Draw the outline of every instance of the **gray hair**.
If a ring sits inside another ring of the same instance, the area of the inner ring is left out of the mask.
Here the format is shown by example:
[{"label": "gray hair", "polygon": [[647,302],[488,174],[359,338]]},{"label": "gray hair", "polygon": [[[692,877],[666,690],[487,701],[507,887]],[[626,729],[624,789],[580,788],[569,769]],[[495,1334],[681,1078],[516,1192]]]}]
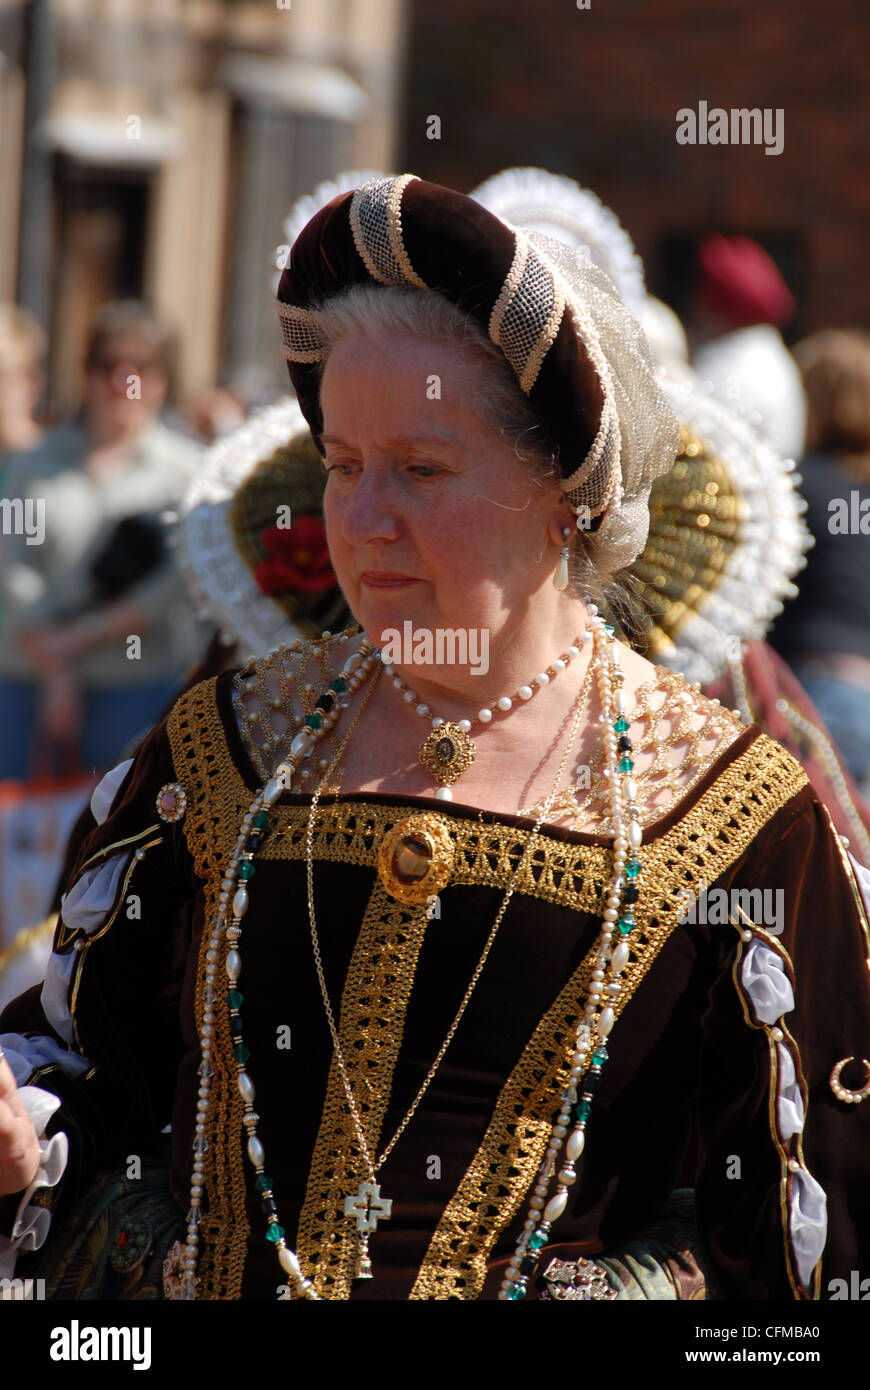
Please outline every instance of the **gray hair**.
[{"label": "gray hair", "polygon": [[541,476],[557,480],[557,451],[546,441],[543,426],[530,406],[501,350],[487,337],[476,320],[443,296],[406,286],[353,285],[325,302],[318,311],[318,327],[326,348],[321,367],[321,373],[332,350],[342,339],[357,333],[388,337],[403,331],[436,343],[472,348],[491,368],[482,374],[473,405],[482,421],[511,445],[519,458],[532,462]]},{"label": "gray hair", "polygon": [[[442,295],[406,286],[352,285],[318,306],[318,330],[326,349],[319,365],[321,378],[331,352],[342,339],[359,333],[386,337],[403,332],[435,342],[474,349],[490,368],[480,375],[474,406],[482,422],[511,445],[519,458],[529,462],[539,484],[562,479],[558,469],[558,449],[547,440],[544,427],[530,405],[502,351],[485,334],[478,322]],[[624,599],[624,586],[596,572],[585,551],[581,536],[574,550],[571,590],[588,594],[600,605]]]}]

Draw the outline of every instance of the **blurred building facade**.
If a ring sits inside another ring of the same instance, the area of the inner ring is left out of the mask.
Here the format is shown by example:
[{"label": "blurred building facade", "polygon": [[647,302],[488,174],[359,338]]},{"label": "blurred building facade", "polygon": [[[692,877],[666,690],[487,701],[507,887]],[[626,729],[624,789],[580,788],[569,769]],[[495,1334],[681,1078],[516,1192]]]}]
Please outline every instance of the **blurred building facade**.
[{"label": "blurred building facade", "polygon": [[258,392],[283,383],[269,287],[269,265],[282,238],[282,221],[294,199],[345,167],[391,167],[404,44],[404,0],[138,0],[0,0],[0,299],[16,300],[33,310],[50,333],[51,404],[62,411],[77,400],[82,347],[88,321],[96,305],[120,297],[143,297],[183,332],[179,388],[188,395],[227,378]]},{"label": "blurred building facade", "polygon": [[[793,336],[829,324],[870,323],[870,281],[865,268],[870,218],[870,87],[867,80],[870,5],[860,0],[733,0],[713,5],[690,0],[541,0],[532,5],[482,0],[412,0],[409,42],[409,86],[399,161],[422,176],[465,191],[506,165],[539,164],[586,184],[617,212],[645,259],[653,289],[681,307],[684,265],[699,234],[709,229],[755,235],[771,251],[799,298]],[[783,112],[784,142],[781,154],[766,154],[761,145],[678,145],[676,114],[683,107],[697,111],[702,100],[711,108],[757,108]]]}]

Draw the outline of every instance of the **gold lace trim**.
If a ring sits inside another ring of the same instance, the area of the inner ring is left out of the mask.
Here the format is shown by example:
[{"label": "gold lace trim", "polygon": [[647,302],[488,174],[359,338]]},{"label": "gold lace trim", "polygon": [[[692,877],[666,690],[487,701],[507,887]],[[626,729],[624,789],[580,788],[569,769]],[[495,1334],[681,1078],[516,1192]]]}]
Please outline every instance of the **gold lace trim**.
[{"label": "gold lace trim", "polygon": [[[652,758],[649,766],[635,775],[641,825],[654,824],[686,795],[745,728],[737,716],[714,700],[708,699],[676,673],[656,666],[655,676],[638,688],[629,718],[634,761],[645,754]],[[554,801],[551,818],[574,830],[610,833],[609,789],[603,774],[603,750],[599,742],[589,762],[587,785],[572,784]],[[535,819],[544,805],[542,800],[520,813]],[[672,750],[679,745],[681,750],[677,760]],[[710,749],[702,749],[712,738],[715,742]]]},{"label": "gold lace trim", "polygon": [[[488,1258],[501,1231],[511,1222],[544,1157],[556,1100],[567,1082],[573,1036],[594,964],[591,951],[539,1025],[499,1097],[486,1136],[454,1195],[445,1208],[410,1296],[415,1299],[477,1298],[485,1280]],[[635,910],[638,925],[629,939],[633,953],[625,972],[625,988],[613,1010],[617,1018],[634,994],[676,924],[675,902],[681,885],[716,880],[744,853],[763,826],[808,781],[801,767],[778,745],[763,735],[730,766],[673,829],[644,848],[640,899]]]},{"label": "gold lace trim", "polygon": [[[390,898],[382,884],[377,882],[367,907],[346,976],[341,1005],[339,1035],[348,1077],[371,1155],[376,1156],[404,1031],[405,1017],[427,924],[425,904],[410,909]],[[323,1111],[298,1228],[297,1249],[303,1269],[323,1298],[347,1300],[356,1268],[358,1241],[355,1225],[344,1216],[344,1199],[367,1175],[335,1058],[332,1059]]]},{"label": "gold lace trim", "polygon": [[[197,874],[204,884],[205,914],[199,955],[195,1004],[197,1031],[202,1024],[208,943],[224,872],[232,851],[240,822],[252,798],[231,761],[215,698],[216,677],[198,685],[175,703],[167,728],[176,777],[188,791],[188,807],[182,826]],[[244,1106],[236,1084],[237,1068],[232,1053],[228,1009],[217,1009],[214,1041],[208,1125],[197,1291],[198,1299],[239,1299],[241,1289],[249,1228],[246,1211],[246,1189],[242,1143]]]},{"label": "gold lace trim", "polygon": [[[556,1097],[567,1073],[572,1031],[591,967],[587,957],[540,1024],[501,1093],[481,1147],[441,1218],[411,1297],[477,1297],[486,1271],[486,1260],[501,1230],[512,1218],[542,1156]],[[631,998],[675,924],[680,889],[703,880],[712,884],[746,849],[768,820],[807,783],[802,769],[778,744],[760,734],[748,750],[730,764],[676,826],[644,847],[642,889],[620,1008]],[[189,806],[182,828],[205,892],[208,914],[214,913],[221,879],[251,794],[230,758],[211,680],[194,688],[176,704],[168,727],[176,774],[188,790]],[[226,1012],[218,1011],[205,1184],[208,1207],[200,1232],[199,1297],[229,1299],[240,1297],[247,1232],[241,1112]],[[425,909],[410,911],[389,899],[375,874],[373,892],[344,988],[342,1018],[368,1005],[355,991],[379,973],[377,955],[385,943],[397,951],[407,933],[405,975],[385,1024],[373,1014],[361,1036],[366,1044],[354,1058],[355,1072],[377,1075],[382,1105],[388,1097]],[[315,1154],[302,1234],[307,1254],[340,1289],[346,1276],[346,1254],[335,1220],[333,1184],[347,1192],[357,1176],[325,1150],[343,1123],[344,1092],[332,1067]],[[605,847],[560,841],[542,831],[516,892],[593,914],[599,912],[611,855]],[[374,867],[382,837],[401,818],[419,813],[420,806],[383,806],[351,801],[319,806],[314,825],[314,860]],[[437,810],[454,844],[452,883],[504,887],[527,843],[530,829],[457,818]],[[273,829],[262,848],[264,858],[303,861],[308,806],[273,807]],[[201,1021],[206,942],[204,933],[197,991],[197,1022]],[[312,1207],[326,1182],[330,1205],[315,1213]],[[377,1104],[373,1099],[367,1123],[379,1128]],[[317,1231],[325,1248],[318,1259],[312,1247]],[[355,1055],[347,1039],[345,1057]]]}]

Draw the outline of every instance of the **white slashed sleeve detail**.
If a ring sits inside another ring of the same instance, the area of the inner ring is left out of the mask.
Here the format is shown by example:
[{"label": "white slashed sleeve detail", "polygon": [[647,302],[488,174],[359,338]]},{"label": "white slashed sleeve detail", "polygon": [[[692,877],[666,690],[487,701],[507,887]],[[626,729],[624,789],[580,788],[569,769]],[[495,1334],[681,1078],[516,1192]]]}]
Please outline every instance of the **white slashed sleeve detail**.
[{"label": "white slashed sleeve detail", "polygon": [[[62,899],[61,914],[65,926],[72,931],[80,930],[90,936],[103,925],[115,906],[125,873],[133,856],[133,851],[121,851],[107,857],[102,863],[86,870]],[[47,968],[40,1001],[46,1017],[60,1037],[69,1043],[73,1042],[73,1029],[69,1006],[69,988],[76,961],[76,952],[52,953]]]},{"label": "white slashed sleeve detail", "polygon": [[[825,1191],[806,1168],[789,1162],[789,1191],[788,1232],[800,1281],[808,1289],[816,1265],[824,1250],[827,1232],[827,1205]],[[779,953],[757,937],[749,945],[740,966],[741,985],[759,1023],[771,1028],[794,1008],[795,1002],[792,986]],[[792,1141],[803,1132],[805,1109],[791,1047],[780,1039],[776,1044],[777,1068],[776,1124],[779,1139],[786,1152],[793,1152]]]},{"label": "white slashed sleeve detail", "polygon": [[749,946],[741,963],[741,984],[753,1007],[756,1017],[762,1024],[774,1025],[781,1016],[794,1008],[794,996],[791,984],[777,952],[761,940],[755,939]]},{"label": "white slashed sleeve detail", "polygon": [[134,760],[130,758],[122,762],[105,774],[93,792],[90,802],[90,808],[98,824],[101,825],[107,818],[115,797]]},{"label": "white slashed sleeve detail", "polygon": [[[0,1278],[12,1278],[18,1254],[39,1249],[44,1244],[51,1222],[51,1212],[39,1206],[30,1205],[30,1199],[38,1189],[56,1186],[65,1169],[68,1155],[68,1142],[65,1134],[59,1133],[48,1139],[39,1139],[40,1165],[34,1181],[22,1195],[12,1227],[11,1236],[0,1235]],[[37,1135],[41,1135],[48,1121],[61,1104],[59,1098],[37,1087],[25,1086],[18,1090],[22,1103],[30,1118]]]}]

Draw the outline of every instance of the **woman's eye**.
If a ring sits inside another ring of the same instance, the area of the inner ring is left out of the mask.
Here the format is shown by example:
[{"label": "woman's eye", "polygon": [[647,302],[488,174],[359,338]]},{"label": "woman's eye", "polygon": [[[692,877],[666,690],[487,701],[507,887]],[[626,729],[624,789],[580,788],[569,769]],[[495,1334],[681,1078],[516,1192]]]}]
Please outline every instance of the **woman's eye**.
[{"label": "woman's eye", "polygon": [[424,477],[431,477],[436,476],[439,470],[436,466],[430,464],[418,463],[411,463],[408,470],[419,476]]},{"label": "woman's eye", "polygon": [[349,477],[355,470],[358,466],[353,461],[339,460],[327,460],[325,463],[326,474],[336,473],[342,477]]}]

